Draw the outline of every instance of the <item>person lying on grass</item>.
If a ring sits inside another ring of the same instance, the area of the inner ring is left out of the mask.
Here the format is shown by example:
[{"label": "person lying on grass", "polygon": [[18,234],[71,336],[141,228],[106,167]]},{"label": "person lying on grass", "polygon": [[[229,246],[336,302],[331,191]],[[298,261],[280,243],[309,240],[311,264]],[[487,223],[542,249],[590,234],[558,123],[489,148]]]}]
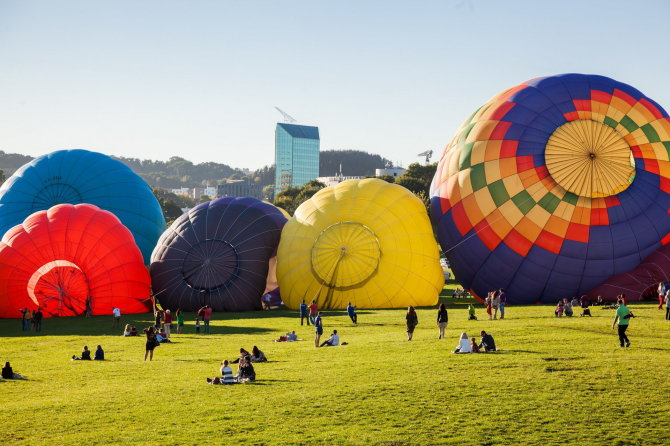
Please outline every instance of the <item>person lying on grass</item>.
[{"label": "person lying on grass", "polygon": [[467,333],[463,332],[460,337],[459,340],[459,344],[456,349],[453,353],[470,353],[472,352],[470,342]]},{"label": "person lying on grass", "polygon": [[76,355],[74,355],[72,356],[72,360],[91,360],[91,353],[87,346],[84,346],[80,357],[76,357]]},{"label": "person lying on grass", "polygon": [[480,333],[482,337],[479,346],[480,349],[484,349],[485,352],[496,351],[496,346],[493,337],[489,334],[487,334],[483,329]]}]

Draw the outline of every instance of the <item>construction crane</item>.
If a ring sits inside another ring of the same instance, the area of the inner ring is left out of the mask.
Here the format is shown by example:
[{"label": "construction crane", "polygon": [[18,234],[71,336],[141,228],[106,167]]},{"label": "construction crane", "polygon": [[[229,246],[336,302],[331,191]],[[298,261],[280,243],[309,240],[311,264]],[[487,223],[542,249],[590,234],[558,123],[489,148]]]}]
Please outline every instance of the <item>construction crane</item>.
[{"label": "construction crane", "polygon": [[425,163],[428,164],[433,154],[433,150],[427,150],[416,155],[419,156],[425,156]]},{"label": "construction crane", "polygon": [[285,123],[293,123],[297,122],[297,120],[276,106],[274,108],[280,113],[282,114]]}]

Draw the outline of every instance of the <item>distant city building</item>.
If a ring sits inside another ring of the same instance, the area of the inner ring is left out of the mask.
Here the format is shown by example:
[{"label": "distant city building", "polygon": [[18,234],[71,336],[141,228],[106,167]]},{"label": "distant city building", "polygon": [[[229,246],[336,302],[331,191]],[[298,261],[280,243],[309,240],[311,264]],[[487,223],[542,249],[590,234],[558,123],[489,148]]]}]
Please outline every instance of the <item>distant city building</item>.
[{"label": "distant city building", "polygon": [[181,187],[183,188],[170,189],[170,192],[176,195],[180,195],[187,196],[191,197],[192,193],[192,189],[191,188]]},{"label": "distant city building", "polygon": [[230,180],[217,186],[217,197],[250,197],[262,200],[262,187],[251,180],[246,179],[242,180]]},{"label": "distant city building", "polygon": [[405,171],[405,169],[401,167],[388,167],[390,168],[376,169],[375,170],[375,175],[376,177],[380,177],[385,175],[389,175],[395,177],[401,176]]},{"label": "distant city building", "polygon": [[204,188],[203,194],[206,195],[212,199],[217,197],[217,193],[218,189],[217,186],[210,186]]},{"label": "distant city building", "polygon": [[321,177],[316,178],[316,180],[326,185],[326,187],[333,186],[338,184],[346,180],[355,179],[361,179],[366,178],[361,176],[346,176],[339,175],[335,176]]},{"label": "distant city building", "polygon": [[275,195],[289,187],[302,185],[309,181],[317,178],[319,174],[319,164],[320,142],[318,127],[281,123],[277,123],[275,137]]},{"label": "distant city building", "polygon": [[210,199],[216,198],[217,194],[217,187],[195,188],[190,188],[182,187],[184,188],[170,189],[170,192],[178,195],[187,196],[194,199],[199,200],[202,195],[207,195]]}]

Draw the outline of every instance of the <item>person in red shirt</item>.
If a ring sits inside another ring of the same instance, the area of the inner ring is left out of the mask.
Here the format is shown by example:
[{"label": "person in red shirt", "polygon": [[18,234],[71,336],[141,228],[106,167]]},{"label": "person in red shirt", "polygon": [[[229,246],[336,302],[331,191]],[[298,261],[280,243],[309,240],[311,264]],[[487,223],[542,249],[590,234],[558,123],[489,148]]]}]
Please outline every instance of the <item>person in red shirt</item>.
[{"label": "person in red shirt", "polygon": [[313,325],[315,321],[317,316],[318,310],[318,305],[317,305],[315,300],[312,300],[311,304],[308,306],[310,314],[310,319],[312,323]]},{"label": "person in red shirt", "polygon": [[173,318],[171,311],[167,309],[164,314],[163,329],[164,328],[166,334],[166,338],[170,338],[171,329],[171,325]]},{"label": "person in red shirt", "polygon": [[210,322],[211,316],[213,309],[208,305],[203,306],[198,312],[198,315],[202,315],[202,317],[204,324],[204,333],[209,335],[210,331]]}]

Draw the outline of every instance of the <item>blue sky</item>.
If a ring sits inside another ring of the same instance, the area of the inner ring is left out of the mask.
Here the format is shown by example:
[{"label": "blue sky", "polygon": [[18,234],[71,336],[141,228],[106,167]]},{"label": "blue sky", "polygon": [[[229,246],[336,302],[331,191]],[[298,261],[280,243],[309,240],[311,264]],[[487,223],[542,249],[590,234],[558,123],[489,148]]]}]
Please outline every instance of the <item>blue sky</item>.
[{"label": "blue sky", "polygon": [[0,0],[0,150],[37,155],[64,148],[86,148],[108,154],[165,160],[176,155],[196,162],[215,161],[238,167],[256,168],[274,161],[274,124],[282,119],[273,106],[279,106],[304,124],[319,125],[323,149],[359,149],[382,155],[405,166],[420,159],[414,155],[429,148],[441,152],[467,116],[498,92],[533,77],[569,72],[602,74],[632,85],[670,109],[670,39],[667,35],[670,1],[498,1],[494,0],[392,1],[136,1]]}]

